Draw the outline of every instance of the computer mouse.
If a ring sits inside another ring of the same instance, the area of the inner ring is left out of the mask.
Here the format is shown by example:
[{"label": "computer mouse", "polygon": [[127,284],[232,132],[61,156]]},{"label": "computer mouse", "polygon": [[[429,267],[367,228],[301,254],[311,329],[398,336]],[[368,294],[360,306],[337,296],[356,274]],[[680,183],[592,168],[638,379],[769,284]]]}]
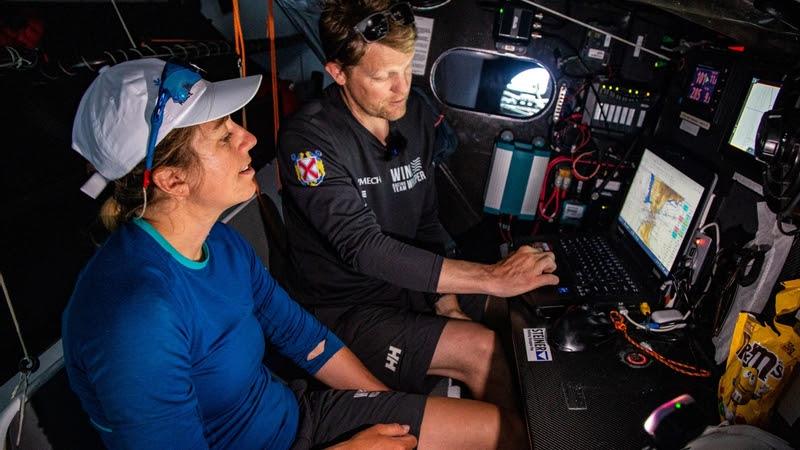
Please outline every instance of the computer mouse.
[{"label": "computer mouse", "polygon": [[614,332],[614,327],[605,311],[596,311],[589,307],[582,306],[568,309],[554,324],[548,331],[553,346],[562,351],[569,352],[579,352],[596,347],[605,342]]}]

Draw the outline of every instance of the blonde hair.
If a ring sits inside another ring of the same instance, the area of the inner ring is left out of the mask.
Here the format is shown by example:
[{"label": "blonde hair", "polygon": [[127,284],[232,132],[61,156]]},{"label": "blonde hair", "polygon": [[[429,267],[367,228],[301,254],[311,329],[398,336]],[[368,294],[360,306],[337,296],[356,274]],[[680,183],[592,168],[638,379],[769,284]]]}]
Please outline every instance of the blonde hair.
[{"label": "blonde hair", "polygon": [[[143,160],[128,174],[114,182],[114,192],[103,204],[99,214],[99,218],[107,230],[113,231],[121,224],[140,214],[144,205],[143,178],[145,164]],[[199,167],[199,158],[191,146],[191,141],[195,134],[198,126],[172,129],[154,149],[153,170],[159,167],[166,166],[189,170]],[[152,182],[147,188],[146,192],[148,207],[160,200],[155,186]]]},{"label": "blonde hair", "polygon": [[[357,65],[365,53],[368,43],[356,33],[353,29],[359,22],[374,13],[385,10],[397,2],[392,0],[328,0],[324,4],[319,23],[320,36],[327,61],[336,61],[345,68]],[[409,53],[413,50],[417,34],[415,24],[404,25],[390,20],[387,35],[378,42],[402,53]]]}]

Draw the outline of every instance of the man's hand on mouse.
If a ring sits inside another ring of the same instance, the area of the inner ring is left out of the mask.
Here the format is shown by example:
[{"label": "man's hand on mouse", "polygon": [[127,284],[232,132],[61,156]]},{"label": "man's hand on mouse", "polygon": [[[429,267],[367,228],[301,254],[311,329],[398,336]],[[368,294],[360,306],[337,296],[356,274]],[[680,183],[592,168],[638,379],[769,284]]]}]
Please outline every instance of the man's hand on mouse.
[{"label": "man's hand on mouse", "polygon": [[559,280],[553,273],[556,269],[555,254],[531,246],[525,245],[504,259],[489,267],[491,278],[492,294],[501,297],[513,297],[543,286],[558,284]]}]

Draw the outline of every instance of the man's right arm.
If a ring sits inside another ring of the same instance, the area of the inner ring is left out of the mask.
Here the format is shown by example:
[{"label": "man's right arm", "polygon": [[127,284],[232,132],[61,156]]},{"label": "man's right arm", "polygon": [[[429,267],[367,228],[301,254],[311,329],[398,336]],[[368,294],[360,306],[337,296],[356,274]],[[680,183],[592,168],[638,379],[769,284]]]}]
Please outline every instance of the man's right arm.
[{"label": "man's right arm", "polygon": [[[484,293],[500,297],[515,296],[546,285],[556,284],[559,279],[551,273],[556,269],[553,254],[525,247],[498,263],[490,265],[447,259],[391,238],[383,233],[372,210],[368,208],[342,163],[338,161],[332,144],[323,131],[312,127],[301,131],[290,127],[282,133],[279,145],[280,173],[285,192],[288,197],[317,231],[327,239],[342,261],[362,273],[402,287],[419,291],[457,294],[466,293]],[[306,166],[298,165],[297,159],[302,151],[318,150],[325,171],[323,180],[313,186],[303,182]]]},{"label": "man's right arm", "polygon": [[483,293],[500,297],[511,297],[522,294],[543,286],[557,284],[559,280],[553,273],[557,267],[553,253],[540,251],[529,246],[524,246],[496,264],[488,265],[453,259],[445,259],[443,263],[437,286],[437,292],[446,293]]}]

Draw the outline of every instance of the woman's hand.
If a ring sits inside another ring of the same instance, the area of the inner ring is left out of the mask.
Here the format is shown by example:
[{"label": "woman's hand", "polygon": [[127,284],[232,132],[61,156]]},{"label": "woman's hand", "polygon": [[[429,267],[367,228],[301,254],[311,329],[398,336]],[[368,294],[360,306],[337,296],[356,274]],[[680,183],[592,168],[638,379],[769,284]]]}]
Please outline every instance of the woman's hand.
[{"label": "woman's hand", "polygon": [[331,449],[346,450],[411,450],[417,446],[417,438],[410,434],[408,425],[395,424],[376,424],[354,435],[351,439],[331,447]]}]

